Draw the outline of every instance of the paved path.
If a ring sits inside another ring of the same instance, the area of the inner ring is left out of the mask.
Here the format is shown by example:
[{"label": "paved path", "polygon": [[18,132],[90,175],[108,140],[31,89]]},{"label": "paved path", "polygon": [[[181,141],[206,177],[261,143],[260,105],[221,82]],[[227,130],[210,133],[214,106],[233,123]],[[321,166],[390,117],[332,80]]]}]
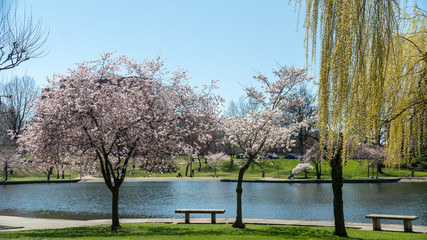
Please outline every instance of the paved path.
[{"label": "paved path", "polygon": [[[72,220],[56,219],[34,218],[7,216],[0,216],[0,231],[15,231],[37,229],[53,229],[73,227],[100,225],[107,225],[111,224],[111,219],[89,220]],[[249,224],[287,225],[302,226],[334,226],[333,221],[313,221],[291,220],[269,219],[244,219],[243,222]],[[174,219],[170,218],[146,218],[144,219],[120,219],[120,223],[160,223],[181,224],[185,223],[183,218]],[[345,227],[366,230],[372,230],[372,223],[357,223],[347,222]],[[383,231],[396,231],[403,232],[403,220],[402,223],[396,224],[381,224]],[[413,231],[415,232],[427,234],[427,226],[419,226],[413,225]],[[191,223],[210,223],[211,219],[209,218],[191,218]],[[228,224],[234,223],[234,218],[217,218],[217,223]]]},{"label": "paved path", "polygon": [[[230,180],[225,178],[201,177],[180,177],[182,178],[174,177],[126,177],[124,182],[143,182],[148,181],[152,182],[154,181],[158,182],[169,181],[228,181],[237,181],[234,179]],[[296,182],[300,183],[321,182],[330,182],[330,179],[323,179],[319,180],[313,179],[280,179],[268,177],[264,178],[256,177],[248,177],[244,179],[248,181],[265,182]],[[369,179],[350,179],[347,181],[361,182],[366,181],[370,181],[374,182],[378,181],[389,180],[389,179],[394,180],[401,182],[427,182],[427,177],[389,177],[391,178]],[[80,182],[104,182],[104,179],[92,176],[84,176]],[[79,177],[75,179],[80,179]]]},{"label": "paved path", "polygon": [[[126,177],[124,181],[127,182],[160,182],[181,181],[191,181],[195,182],[202,181],[221,181],[222,178],[204,177],[192,177],[194,178],[188,177],[180,177],[182,178],[174,177]],[[82,178],[80,182],[104,182],[104,180],[101,176],[101,178],[90,176],[86,176]]]}]

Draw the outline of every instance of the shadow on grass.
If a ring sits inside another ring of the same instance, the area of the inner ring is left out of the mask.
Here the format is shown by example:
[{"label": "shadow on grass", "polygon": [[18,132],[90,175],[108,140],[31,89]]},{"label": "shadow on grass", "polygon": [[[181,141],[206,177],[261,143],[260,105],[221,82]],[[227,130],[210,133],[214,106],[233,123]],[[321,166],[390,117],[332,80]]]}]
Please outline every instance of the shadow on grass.
[{"label": "shadow on grass", "polygon": [[[0,239],[26,238],[33,239],[53,239],[76,238],[107,238],[116,238],[122,239],[130,238],[141,237],[154,238],[157,236],[161,236],[165,238],[174,237],[181,239],[185,239],[188,237],[198,239],[231,239],[236,238],[243,239],[248,238],[255,239],[276,238],[285,239],[341,239],[332,234],[332,230],[328,228],[296,227],[288,226],[247,225],[247,229],[235,229],[228,225],[219,225],[198,224],[186,225],[152,224],[124,224],[125,231],[119,232],[111,232],[107,231],[105,226],[98,226],[48,230],[40,230],[13,232],[6,232],[0,233]],[[362,239],[348,237],[347,239]]]}]

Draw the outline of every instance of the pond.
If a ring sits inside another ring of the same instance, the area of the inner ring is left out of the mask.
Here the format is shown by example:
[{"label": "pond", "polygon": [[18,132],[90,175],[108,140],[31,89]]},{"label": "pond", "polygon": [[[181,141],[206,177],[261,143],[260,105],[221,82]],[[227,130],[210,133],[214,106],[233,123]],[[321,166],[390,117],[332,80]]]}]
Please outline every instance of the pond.
[{"label": "pond", "polygon": [[[104,183],[88,183],[0,185],[0,215],[7,215],[48,218],[73,219],[98,219],[111,217],[111,194]],[[183,214],[175,214],[174,210],[178,208],[221,208],[226,209],[226,213],[217,217],[236,217],[236,183],[228,182],[126,182],[121,187],[120,192],[119,213],[121,218],[184,218]],[[275,183],[253,183],[245,182],[243,186],[243,218],[250,218],[312,220],[333,221],[332,192],[331,184]],[[344,184],[343,191],[345,215],[345,220],[349,222],[370,222],[365,216],[372,213],[416,215],[420,218],[414,221],[413,225],[427,225],[427,183],[411,182],[406,183]],[[199,217],[210,217],[201,215]]]}]

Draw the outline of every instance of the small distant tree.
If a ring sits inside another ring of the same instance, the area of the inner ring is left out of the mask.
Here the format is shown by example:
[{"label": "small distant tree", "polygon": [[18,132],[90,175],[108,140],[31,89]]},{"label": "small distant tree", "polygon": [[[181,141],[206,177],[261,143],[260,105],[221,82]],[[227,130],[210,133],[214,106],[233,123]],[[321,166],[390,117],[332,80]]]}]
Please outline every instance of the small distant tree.
[{"label": "small distant tree", "polygon": [[229,157],[230,162],[229,169],[232,170],[234,169],[234,165],[235,165],[234,161],[234,157],[239,150],[240,150],[239,147],[234,145],[230,142],[225,140],[224,136],[221,135],[222,142],[221,140],[217,145],[218,149],[226,153]]},{"label": "small distant tree", "polygon": [[5,137],[7,138],[3,138],[0,142],[1,146],[0,151],[0,168],[3,173],[3,179],[4,181],[8,181],[9,174],[11,170],[16,170],[21,167],[23,166],[23,161],[21,157],[17,152],[17,148],[16,143],[14,139],[10,139],[10,137]]},{"label": "small distant tree", "polygon": [[313,169],[313,165],[312,167],[309,163],[305,162],[302,162],[298,164],[292,171],[293,174],[296,174],[303,171],[305,175],[305,178],[307,178],[307,170],[312,169]]},{"label": "small distant tree", "polygon": [[374,168],[378,169],[377,170],[377,179],[378,177],[378,173],[383,173],[382,170],[381,166],[384,162],[385,158],[384,148],[380,146],[376,145],[377,146],[370,146],[367,144],[361,144],[356,150],[355,155],[355,159],[367,160],[368,162],[368,172],[367,176],[369,177],[370,167],[372,170],[372,177],[374,177]]},{"label": "small distant tree", "polygon": [[26,77],[15,77],[5,83],[0,85],[0,153],[0,164],[2,164],[4,171],[4,180],[7,181],[10,170],[16,169],[23,166],[24,161],[23,161],[17,151],[17,147],[16,138],[11,137],[21,134],[25,125],[30,119],[33,114],[34,109],[33,104],[36,99],[36,86],[33,78],[25,76]]},{"label": "small distant tree", "polygon": [[207,155],[205,157],[209,166],[214,168],[215,173],[213,174],[217,177],[218,177],[217,172],[216,173],[218,165],[224,161],[228,160],[228,156],[225,153],[221,152],[219,153],[210,153]]},{"label": "small distant tree", "polygon": [[[54,75],[53,79],[48,79],[51,86],[42,90],[36,114],[19,139],[22,149],[32,154],[35,159],[49,163],[55,163],[59,153],[65,163],[87,170],[95,160],[112,195],[112,220],[111,231],[120,230],[118,207],[119,189],[123,182],[132,159],[140,159],[141,166],[152,171],[164,171],[169,168],[171,159],[184,150],[187,153],[194,152],[197,147],[186,143],[185,138],[204,126],[199,119],[212,119],[217,115],[218,98],[208,92],[215,86],[206,87],[200,92],[195,92],[194,88],[188,85],[186,71],[180,69],[168,75],[160,57],[153,60],[146,60],[141,64],[124,56],[115,58],[109,53],[102,55],[100,60],[77,64],[77,68],[69,71],[69,75]],[[198,141],[202,142],[212,138],[207,134],[198,135]]]},{"label": "small distant tree", "polygon": [[15,77],[0,86],[1,88],[0,93],[4,96],[8,96],[8,98],[3,99],[1,103],[5,105],[8,110],[6,113],[2,114],[1,118],[2,118],[8,131],[12,131],[12,135],[17,135],[22,133],[25,124],[29,122],[34,113],[34,102],[36,101],[36,97],[38,89],[33,78],[26,76],[22,77]]},{"label": "small distant tree", "polygon": [[239,116],[245,116],[249,113],[248,112],[254,111],[258,111],[262,108],[261,107],[259,103],[255,98],[249,97],[245,98],[244,96],[240,96],[237,102],[233,100],[231,100],[225,112],[226,117]]},{"label": "small distant tree", "polygon": [[265,76],[261,74],[253,77],[263,85],[262,92],[253,87],[246,88],[247,97],[251,99],[253,105],[258,107],[246,110],[244,114],[224,118],[222,122],[222,129],[225,135],[225,140],[239,147],[250,157],[245,161],[241,162],[236,190],[237,194],[237,215],[232,227],[239,228],[246,228],[242,221],[242,206],[241,202],[243,177],[245,172],[254,161],[256,157],[260,152],[264,152],[277,147],[282,147],[289,148],[292,144],[291,136],[297,132],[299,128],[306,124],[305,121],[298,123],[289,123],[290,115],[283,116],[283,109],[295,104],[299,101],[293,91],[299,83],[309,80],[306,73],[306,69],[300,69],[291,67],[281,66],[276,70],[272,70],[277,80],[271,81]]},{"label": "small distant tree", "polygon": [[[321,177],[321,169],[322,159],[320,146],[318,142],[316,140],[313,145],[307,150],[305,154],[301,156],[301,162],[306,163],[310,163],[314,164],[316,171],[316,175],[317,179],[320,179]],[[325,156],[325,154],[323,154],[323,159]]]},{"label": "small distant tree", "polygon": [[290,106],[284,110],[283,114],[290,115],[289,122],[301,122],[307,119],[311,119],[307,123],[307,125],[301,128],[296,138],[296,146],[299,150],[302,156],[306,150],[307,144],[309,144],[310,136],[314,134],[313,131],[315,127],[315,121],[314,117],[317,113],[317,109],[314,101],[314,97],[306,83],[300,85],[295,92],[295,96],[301,100],[296,103]]}]

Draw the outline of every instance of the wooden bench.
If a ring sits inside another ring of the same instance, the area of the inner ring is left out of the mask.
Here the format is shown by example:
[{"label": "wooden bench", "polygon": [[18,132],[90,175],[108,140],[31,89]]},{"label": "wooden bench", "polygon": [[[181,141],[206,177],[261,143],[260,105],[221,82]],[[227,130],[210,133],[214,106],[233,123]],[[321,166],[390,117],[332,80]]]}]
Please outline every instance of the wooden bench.
[{"label": "wooden bench", "polygon": [[219,213],[225,213],[225,209],[177,209],[176,208],[175,213],[185,213],[185,223],[189,224],[190,222],[190,213],[211,214],[211,223],[214,224],[216,223],[216,214]]},{"label": "wooden bench", "polygon": [[397,215],[396,215],[376,214],[370,214],[365,217],[367,218],[372,218],[373,224],[373,230],[376,231],[381,231],[381,223],[380,219],[384,219],[403,220],[404,222],[404,231],[407,232],[412,232],[412,221],[418,218],[418,216]]}]

